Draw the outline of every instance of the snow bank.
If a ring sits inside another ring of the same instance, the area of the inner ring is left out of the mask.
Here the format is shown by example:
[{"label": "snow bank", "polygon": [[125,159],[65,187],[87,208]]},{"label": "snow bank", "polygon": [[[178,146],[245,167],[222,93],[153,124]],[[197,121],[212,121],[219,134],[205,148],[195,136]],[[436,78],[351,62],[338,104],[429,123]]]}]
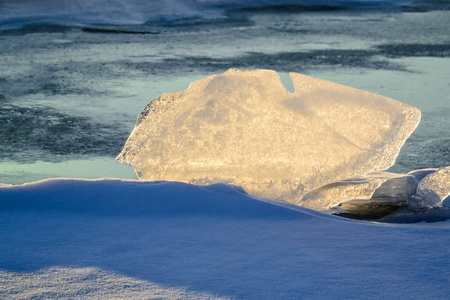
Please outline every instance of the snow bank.
[{"label": "snow bank", "polygon": [[89,180],[67,179],[52,179],[18,186],[0,187],[0,210],[5,211],[40,211],[80,213],[94,215],[141,216],[154,215],[161,216],[187,214],[191,216],[202,215],[217,215],[233,217],[260,218],[298,217],[301,215],[291,209],[300,209],[293,205],[281,207],[274,202],[258,200],[248,195],[239,187],[222,184],[215,184],[207,186],[200,186],[177,182],[151,182],[127,180]]},{"label": "snow bank", "polygon": [[26,185],[0,188],[0,298],[10,299],[35,298],[146,298],[159,297],[191,299],[225,298],[242,299],[322,299],[326,298],[359,299],[405,298],[410,299],[446,299],[450,291],[448,283],[450,265],[447,248],[450,242],[450,222],[428,224],[390,225],[356,221],[325,215],[286,203],[281,205],[252,198],[240,189],[220,184],[203,187],[173,182],[145,182],[110,180],[48,180]]},{"label": "snow bank", "polygon": [[184,92],[165,94],[150,102],[139,117],[134,130],[116,160],[132,166],[140,179],[179,181],[198,184],[207,184],[223,182],[243,187],[248,193],[266,198],[281,200],[295,203],[307,192],[333,182],[364,175],[373,171],[385,170],[393,164],[402,145],[419,123],[420,110],[388,98],[295,73],[290,73],[296,92],[291,93],[284,87],[275,71],[265,70],[244,71],[231,69],[223,74],[211,76],[195,82]]}]

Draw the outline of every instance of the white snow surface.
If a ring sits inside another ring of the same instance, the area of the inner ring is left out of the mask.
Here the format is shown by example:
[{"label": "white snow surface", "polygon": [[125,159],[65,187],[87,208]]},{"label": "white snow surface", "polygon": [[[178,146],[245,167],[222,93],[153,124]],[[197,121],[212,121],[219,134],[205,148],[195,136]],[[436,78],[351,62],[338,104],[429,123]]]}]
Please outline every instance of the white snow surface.
[{"label": "white snow surface", "polygon": [[450,242],[450,222],[403,224],[385,224],[351,220],[323,214],[290,204],[254,198],[244,193],[241,188],[222,184],[199,186],[176,182],[147,182],[143,181],[54,179],[20,186],[0,187],[0,299],[46,298],[78,298],[87,299],[110,298],[128,298],[213,299],[217,298],[258,299],[447,299],[450,292],[450,265],[448,246]]},{"label": "white snow surface", "polygon": [[296,91],[292,93],[285,88],[276,72],[271,70],[246,70],[231,69],[224,73],[193,82],[185,92],[167,93],[150,102],[139,117],[135,128],[116,160],[134,167],[140,179],[180,181],[197,184],[207,184],[223,182],[241,186],[252,195],[295,203],[308,192],[333,182],[361,176],[371,172],[384,170],[393,165],[398,154],[405,141],[416,128],[420,120],[420,111],[416,108],[385,97],[296,73],[289,73]]}]

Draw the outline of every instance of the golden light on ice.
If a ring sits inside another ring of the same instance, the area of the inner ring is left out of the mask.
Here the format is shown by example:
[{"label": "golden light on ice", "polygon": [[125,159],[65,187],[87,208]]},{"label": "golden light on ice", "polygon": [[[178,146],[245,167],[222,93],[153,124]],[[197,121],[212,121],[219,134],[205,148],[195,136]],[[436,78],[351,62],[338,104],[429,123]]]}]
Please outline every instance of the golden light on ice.
[{"label": "golden light on ice", "polygon": [[361,176],[370,172],[384,170],[392,165],[405,141],[417,126],[420,120],[420,111],[406,104],[378,95],[295,73],[290,73],[295,90],[292,94],[285,88],[276,72],[269,70],[248,70],[231,69],[222,74],[211,76],[193,83],[186,91],[165,94],[150,102],[139,117],[135,128],[117,159],[122,163],[132,165],[141,179],[178,181],[199,184],[223,182],[241,186],[249,193],[258,196],[292,202],[296,202],[309,191],[339,180]]}]

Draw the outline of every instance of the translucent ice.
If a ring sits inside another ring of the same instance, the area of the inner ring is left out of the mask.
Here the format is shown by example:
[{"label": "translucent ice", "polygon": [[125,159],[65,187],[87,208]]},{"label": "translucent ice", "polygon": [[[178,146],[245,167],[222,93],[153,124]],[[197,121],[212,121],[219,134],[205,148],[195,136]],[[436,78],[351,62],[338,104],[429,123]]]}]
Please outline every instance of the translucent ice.
[{"label": "translucent ice", "polygon": [[121,163],[132,165],[140,179],[179,181],[197,184],[207,184],[221,182],[242,186],[248,193],[267,198],[296,202],[307,192],[333,182],[360,176],[375,171],[384,170],[393,164],[402,145],[419,123],[421,113],[418,109],[385,97],[347,87],[296,73],[290,73],[296,92],[291,93],[284,87],[275,71],[231,69],[222,74],[211,76],[193,83],[186,91],[164,94],[148,104],[138,118],[135,128],[117,159]]},{"label": "translucent ice", "polygon": [[425,169],[414,170],[409,172],[408,173],[408,174],[414,176],[415,182],[415,190],[416,192],[419,183],[424,177],[428,175],[437,171],[439,169],[435,168],[427,168]]},{"label": "translucent ice", "polygon": [[[423,178],[420,182],[418,186],[416,195],[421,204],[425,206],[429,206],[433,207],[437,206],[441,206],[443,202],[450,194],[450,165],[449,167],[441,168],[435,172],[428,175]],[[447,206],[448,202],[443,205]]]},{"label": "translucent ice", "polygon": [[305,195],[297,204],[312,209],[322,211],[327,211],[338,206],[342,209],[352,213],[378,216],[382,216],[402,206],[406,206],[408,202],[409,197],[414,194],[415,182],[413,175],[392,173],[386,172],[374,172],[362,177],[344,180],[324,186]]}]

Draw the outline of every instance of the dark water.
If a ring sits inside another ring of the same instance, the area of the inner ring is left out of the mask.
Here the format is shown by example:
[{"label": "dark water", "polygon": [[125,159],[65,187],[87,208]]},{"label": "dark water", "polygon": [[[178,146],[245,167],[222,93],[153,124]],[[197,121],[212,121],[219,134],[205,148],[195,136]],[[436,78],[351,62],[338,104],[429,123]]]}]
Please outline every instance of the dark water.
[{"label": "dark water", "polygon": [[172,24],[183,23],[187,20],[210,20],[225,19],[228,11],[237,9],[275,11],[281,12],[304,11],[316,11],[346,9],[389,8],[400,7],[418,9],[425,5],[425,9],[445,6],[446,1],[427,1],[418,3],[411,0],[282,0],[248,0],[244,1],[228,0],[68,0],[64,1],[56,0],[1,0],[0,5],[0,28],[19,28],[25,25],[57,25],[72,26],[95,25],[133,25],[149,23],[164,24]]},{"label": "dark water", "polygon": [[83,24],[78,26],[47,23],[0,31],[0,183],[19,183],[51,177],[63,176],[92,178],[113,176],[135,178],[133,171],[124,168],[113,161],[133,128],[138,114],[149,101],[165,92],[174,92],[186,89],[190,82],[232,68],[252,69],[260,68],[277,70],[288,85],[286,72],[298,72],[387,96],[420,108],[423,114],[420,126],[407,142],[392,170],[398,173],[420,168],[450,166],[450,67],[450,14],[448,1],[424,1],[401,6],[365,9],[344,7],[276,6],[228,10],[222,9],[218,18],[183,18],[170,22],[148,22],[144,24],[110,25]]}]

